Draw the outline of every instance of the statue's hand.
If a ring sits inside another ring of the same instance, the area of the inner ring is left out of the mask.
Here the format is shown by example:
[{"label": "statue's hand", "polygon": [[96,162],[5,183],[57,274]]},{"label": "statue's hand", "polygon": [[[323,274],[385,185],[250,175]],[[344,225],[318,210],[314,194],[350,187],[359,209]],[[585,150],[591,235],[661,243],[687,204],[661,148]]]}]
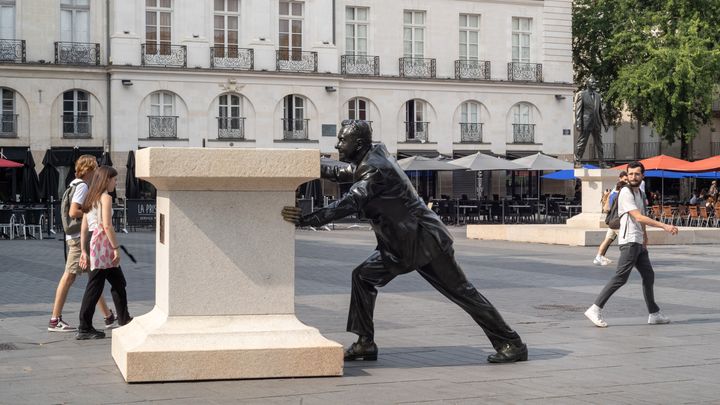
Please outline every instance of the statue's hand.
[{"label": "statue's hand", "polygon": [[302,211],[300,208],[292,206],[284,206],[281,213],[284,220],[290,222],[294,224],[298,224],[302,215]]}]

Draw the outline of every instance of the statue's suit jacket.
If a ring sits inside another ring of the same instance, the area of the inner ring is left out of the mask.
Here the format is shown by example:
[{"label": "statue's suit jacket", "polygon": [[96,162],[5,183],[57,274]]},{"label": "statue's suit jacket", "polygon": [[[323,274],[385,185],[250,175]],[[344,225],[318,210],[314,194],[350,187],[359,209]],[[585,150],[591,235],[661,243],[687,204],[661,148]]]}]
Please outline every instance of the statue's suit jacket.
[{"label": "statue's suit jacket", "polygon": [[602,106],[600,94],[595,91],[589,91],[586,89],[578,93],[575,100],[575,124],[578,129],[582,131],[591,131],[595,129],[599,130],[604,123],[602,116]]},{"label": "statue's suit jacket", "polygon": [[353,182],[349,192],[333,203],[302,218],[299,225],[319,226],[356,213],[362,218],[368,219],[376,236],[378,250],[389,271],[395,274],[407,273],[427,264],[441,254],[452,252],[452,237],[438,216],[421,200],[404,172],[382,144],[373,145],[356,168],[349,164],[339,166],[323,164],[321,168],[321,177],[338,182]]}]

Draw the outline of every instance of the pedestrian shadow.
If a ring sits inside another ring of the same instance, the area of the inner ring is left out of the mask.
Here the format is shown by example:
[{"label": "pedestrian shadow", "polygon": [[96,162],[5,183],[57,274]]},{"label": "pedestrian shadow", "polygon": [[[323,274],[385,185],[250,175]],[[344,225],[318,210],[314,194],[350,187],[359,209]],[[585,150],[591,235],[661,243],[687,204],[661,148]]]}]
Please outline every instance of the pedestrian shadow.
[{"label": "pedestrian shadow", "polygon": [[712,323],[716,323],[720,322],[720,318],[716,317],[717,318],[695,318],[680,320],[671,320],[670,324],[699,324]]},{"label": "pedestrian shadow", "polygon": [[[344,377],[351,377],[365,376],[370,374],[364,370],[387,368],[397,368],[406,369],[413,368],[446,367],[476,366],[483,367],[500,367],[504,365],[491,364],[487,362],[487,356],[496,352],[490,348],[483,349],[471,346],[427,346],[423,347],[380,347],[377,361],[345,361],[344,366]],[[529,346],[529,361],[536,361],[558,359],[568,356],[572,351],[550,347],[537,347]],[[521,362],[517,364],[525,364]]]}]

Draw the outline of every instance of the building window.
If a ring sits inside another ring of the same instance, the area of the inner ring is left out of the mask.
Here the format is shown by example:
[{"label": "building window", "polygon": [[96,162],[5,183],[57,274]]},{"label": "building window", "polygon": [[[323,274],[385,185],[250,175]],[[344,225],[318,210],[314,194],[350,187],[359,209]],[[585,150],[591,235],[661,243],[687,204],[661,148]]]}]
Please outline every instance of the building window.
[{"label": "building window", "polygon": [[289,95],[284,98],[283,111],[283,131],[284,139],[308,139],[308,119],[305,118],[305,101],[303,97],[296,95]]},{"label": "building window", "polygon": [[461,107],[461,123],[466,123],[475,124],[480,123],[480,104],[476,102],[464,102]]},{"label": "building window", "polygon": [[60,5],[61,17],[61,40],[64,42],[76,42],[85,43],[89,42],[89,23],[90,25],[89,13],[90,7],[89,0],[62,0]]},{"label": "building window", "polygon": [[146,0],[146,54],[153,54],[170,55],[172,39],[171,33],[172,27],[172,4],[171,0]]},{"label": "building window", "polygon": [[242,97],[235,94],[224,94],[219,97],[218,126],[218,138],[233,138],[235,139],[244,138],[244,123]]},{"label": "building window", "polygon": [[461,60],[479,60],[479,49],[480,27],[480,15],[461,14],[459,23],[460,31],[460,43],[459,54]]},{"label": "building window", "polygon": [[426,107],[424,102],[420,100],[410,100],[406,102],[406,140],[411,141],[428,141],[428,123],[425,119]]},{"label": "building window", "polygon": [[534,127],[532,115],[532,105],[525,103],[518,103],[513,109],[513,143],[534,143]]},{"label": "building window", "polygon": [[15,0],[2,0],[0,3],[0,39],[15,39]]},{"label": "building window", "polygon": [[514,17],[512,19],[512,62],[530,62],[530,44],[532,25],[532,19],[528,18]]},{"label": "building window", "polygon": [[81,90],[70,90],[63,93],[63,132],[64,136],[90,136],[91,115],[89,113],[89,94]]},{"label": "building window", "polygon": [[1,110],[0,133],[4,135],[13,136],[16,134],[15,96],[15,91],[5,88],[0,88],[1,96]]},{"label": "building window", "polygon": [[425,11],[414,11],[404,10],[404,36],[403,47],[404,57],[419,58],[424,58],[424,49]]},{"label": "building window", "polygon": [[[221,52],[223,55],[217,55],[218,51],[222,51],[227,49],[236,54],[239,43],[239,0],[214,0],[214,43],[216,55],[217,56],[226,56],[226,52]],[[237,58],[237,55],[232,56]]]},{"label": "building window", "polygon": [[368,19],[369,9],[364,7],[346,7],[346,55],[367,55],[368,47]]},{"label": "building window", "polygon": [[175,98],[174,94],[167,92],[156,92],[151,95],[150,102],[149,129],[149,138],[177,138],[177,117],[175,114]]},{"label": "building window", "polygon": [[174,96],[172,93],[164,92],[156,92],[151,95],[151,108],[150,115],[155,116],[173,116],[175,111],[174,106]]},{"label": "building window", "polygon": [[300,60],[303,46],[303,11],[304,4],[301,2],[284,0],[280,0],[279,7],[279,48],[285,60]]},{"label": "building window", "polygon": [[357,120],[368,120],[367,107],[367,100],[360,98],[354,98],[349,100],[348,107],[348,119]]}]

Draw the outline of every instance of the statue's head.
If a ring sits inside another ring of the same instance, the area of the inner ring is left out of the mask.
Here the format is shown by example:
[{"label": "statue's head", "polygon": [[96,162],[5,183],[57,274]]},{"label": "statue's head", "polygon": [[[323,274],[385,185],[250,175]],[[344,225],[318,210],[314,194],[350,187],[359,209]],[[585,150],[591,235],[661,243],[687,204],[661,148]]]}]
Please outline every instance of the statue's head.
[{"label": "statue's head", "polygon": [[359,120],[344,120],[341,124],[342,126],[338,134],[338,142],[335,148],[338,150],[340,160],[349,163],[358,163],[369,149],[372,143],[372,129],[367,121]]},{"label": "statue's head", "polygon": [[595,79],[593,76],[589,76],[585,81],[586,88],[592,90],[596,88],[596,84],[597,84]]}]

